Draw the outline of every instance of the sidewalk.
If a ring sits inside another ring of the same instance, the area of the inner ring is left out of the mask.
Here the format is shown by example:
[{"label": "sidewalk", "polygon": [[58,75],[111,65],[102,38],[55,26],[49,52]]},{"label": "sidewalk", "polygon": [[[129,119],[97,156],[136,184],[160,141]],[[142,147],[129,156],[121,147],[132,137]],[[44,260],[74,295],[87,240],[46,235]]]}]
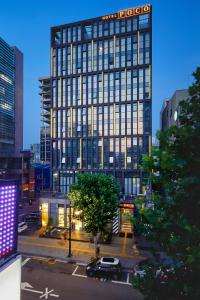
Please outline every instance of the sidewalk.
[{"label": "sidewalk", "polygon": [[[32,255],[41,256],[45,256],[51,258],[55,258],[63,260],[72,260],[77,262],[88,263],[95,254],[94,247],[94,243],[76,241],[72,241],[72,253],[73,255],[71,259],[68,258],[68,251],[69,243],[68,241],[52,239],[44,238],[40,238],[36,236],[27,236],[23,235],[19,236],[18,243],[18,251],[24,253]],[[119,257],[123,267],[129,269],[140,260],[145,258],[144,253],[138,253],[132,248],[133,244],[133,239],[114,237],[111,245],[101,245],[100,254],[106,256],[114,256]]]}]

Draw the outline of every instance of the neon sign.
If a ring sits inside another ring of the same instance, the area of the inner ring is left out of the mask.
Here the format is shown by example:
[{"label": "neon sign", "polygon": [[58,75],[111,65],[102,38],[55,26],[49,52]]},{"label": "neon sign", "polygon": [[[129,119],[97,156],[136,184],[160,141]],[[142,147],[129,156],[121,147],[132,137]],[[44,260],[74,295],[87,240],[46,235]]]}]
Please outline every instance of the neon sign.
[{"label": "neon sign", "polygon": [[150,5],[146,5],[144,6],[138,7],[125,10],[123,10],[113,14],[105,16],[102,17],[102,20],[115,19],[121,19],[131,17],[142,14],[147,13],[149,13],[151,11],[151,7]]},{"label": "neon sign", "polygon": [[3,264],[8,257],[17,252],[17,185],[12,183],[0,182],[0,265]]}]

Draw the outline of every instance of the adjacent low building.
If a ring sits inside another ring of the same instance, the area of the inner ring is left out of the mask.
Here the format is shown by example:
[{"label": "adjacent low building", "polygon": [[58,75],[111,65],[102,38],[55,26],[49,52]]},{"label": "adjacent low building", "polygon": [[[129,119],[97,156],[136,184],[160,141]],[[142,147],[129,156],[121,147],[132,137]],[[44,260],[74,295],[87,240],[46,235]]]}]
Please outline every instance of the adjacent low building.
[{"label": "adjacent low building", "polygon": [[188,90],[186,89],[182,89],[184,90],[176,90],[175,92],[171,98],[164,101],[163,104],[160,114],[160,127],[162,131],[174,125],[178,125],[179,104],[181,102],[179,101],[185,100],[189,98]]}]

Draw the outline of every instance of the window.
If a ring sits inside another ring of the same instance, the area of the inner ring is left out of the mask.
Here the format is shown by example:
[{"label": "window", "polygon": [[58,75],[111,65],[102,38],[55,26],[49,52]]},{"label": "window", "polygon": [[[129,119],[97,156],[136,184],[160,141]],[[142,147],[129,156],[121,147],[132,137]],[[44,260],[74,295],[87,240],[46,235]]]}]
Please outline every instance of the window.
[{"label": "window", "polygon": [[150,63],[150,35],[151,34],[147,33],[145,35],[145,63],[148,64]]},{"label": "window", "polygon": [[143,64],[144,62],[144,35],[140,33],[139,36],[139,64]]},{"label": "window", "polygon": [[137,22],[138,18],[136,17],[134,17],[132,21],[133,21],[132,26],[133,24],[133,31],[136,31],[137,29]]},{"label": "window", "polygon": [[133,65],[136,66],[137,65],[138,57],[138,48],[137,39],[137,35],[133,35]]},{"label": "window", "polygon": [[118,19],[115,23],[115,33],[118,34],[119,32],[119,23]]},{"label": "window", "polygon": [[114,22],[112,21],[110,21],[110,35],[113,35],[114,33]]},{"label": "window", "polygon": [[102,37],[102,22],[99,22],[99,37]]},{"label": "window", "polygon": [[127,19],[127,32],[130,32],[131,30],[131,19]]},{"label": "window", "polygon": [[125,20],[123,18],[121,21],[121,33],[124,33],[125,31]]},{"label": "window", "polygon": [[131,66],[132,55],[131,46],[131,37],[127,37],[127,66]]},{"label": "window", "polygon": [[73,32],[72,30],[73,34],[73,42],[76,42],[76,29],[78,28],[74,27],[73,28]]},{"label": "window", "polygon": [[150,27],[149,26],[149,14],[142,14],[144,15],[140,15],[139,18],[139,29],[142,29]]},{"label": "window", "polygon": [[92,29],[91,25],[88,25],[84,27],[84,39],[87,40],[92,38]]},{"label": "window", "polygon": [[55,45],[60,45],[61,43],[61,33],[62,32],[58,31],[54,33],[54,41]]},{"label": "window", "polygon": [[133,100],[137,100],[137,90],[138,92],[137,84],[138,80],[137,75],[137,70],[134,70],[133,73]]},{"label": "window", "polygon": [[81,26],[78,26],[78,41],[81,41]]},{"label": "window", "polygon": [[144,95],[143,92],[144,77],[143,79],[144,70],[143,69],[139,69],[139,99],[142,100]]},{"label": "window", "polygon": [[95,22],[93,25],[93,37],[96,38],[97,38],[97,25]]},{"label": "window", "polygon": [[108,36],[108,22],[104,22],[104,36]]},{"label": "window", "polygon": [[137,134],[137,104],[133,104],[133,134]]},{"label": "window", "polygon": [[150,99],[150,68],[146,68],[145,71],[145,99]]},{"label": "window", "polygon": [[63,29],[63,44],[67,43],[66,42],[66,29]]},{"label": "window", "polygon": [[71,43],[71,30],[70,26],[67,30],[67,42],[70,43]]},{"label": "window", "polygon": [[149,134],[150,132],[150,103],[146,102],[144,107],[145,109],[145,113],[144,111],[145,115],[145,120],[144,118],[145,122],[145,134]]}]

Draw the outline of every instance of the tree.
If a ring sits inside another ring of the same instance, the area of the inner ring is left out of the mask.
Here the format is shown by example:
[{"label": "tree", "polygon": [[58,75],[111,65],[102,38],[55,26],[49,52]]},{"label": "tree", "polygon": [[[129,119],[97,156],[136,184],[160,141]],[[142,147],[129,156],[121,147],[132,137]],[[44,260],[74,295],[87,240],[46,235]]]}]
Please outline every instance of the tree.
[{"label": "tree", "polygon": [[136,278],[134,282],[134,287],[138,287],[148,300],[151,299],[173,300],[178,299],[191,299],[195,300],[200,299],[200,288],[199,284],[200,272],[200,67],[196,71],[193,75],[195,79],[194,83],[189,89],[189,94],[190,98],[181,102],[179,107],[180,111],[178,119],[178,126],[173,126],[165,131],[157,134],[160,144],[160,149],[153,149],[149,158],[146,154],[143,158],[142,168],[150,173],[153,190],[154,209],[149,209],[142,205],[143,200],[138,201],[139,216],[134,222],[139,229],[143,236],[150,240],[158,242],[162,250],[174,259],[174,270],[169,274],[163,266],[163,273],[165,280],[156,277],[150,265],[147,276],[141,279]]},{"label": "tree", "polygon": [[117,212],[119,195],[119,189],[113,177],[102,174],[95,174],[83,173],[77,175],[78,182],[72,185],[71,192],[68,193],[68,196],[72,203],[72,206],[77,209],[82,211],[83,218],[84,228],[86,232],[92,234],[94,239],[95,249],[95,254],[97,258],[99,250],[98,244],[101,233],[105,232],[108,224],[113,221],[113,219]]}]

